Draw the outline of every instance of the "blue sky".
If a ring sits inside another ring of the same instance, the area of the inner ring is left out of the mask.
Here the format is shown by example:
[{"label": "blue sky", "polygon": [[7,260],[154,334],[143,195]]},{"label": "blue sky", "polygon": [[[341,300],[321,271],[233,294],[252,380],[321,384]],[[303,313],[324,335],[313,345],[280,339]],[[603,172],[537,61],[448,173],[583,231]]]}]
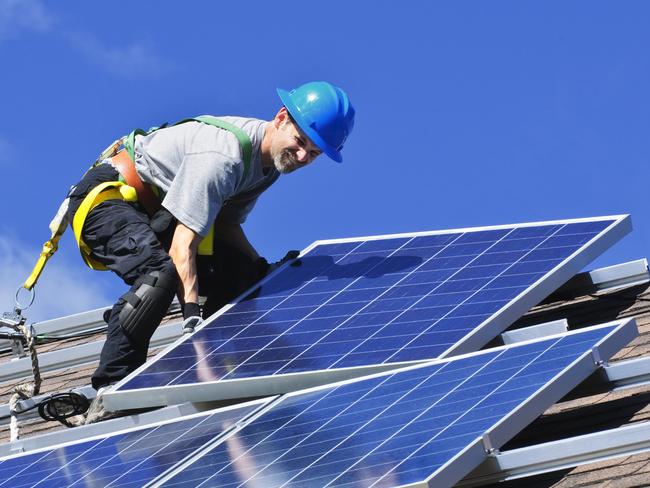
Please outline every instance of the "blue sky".
[{"label": "blue sky", "polygon": [[[593,264],[601,266],[647,256],[650,239],[650,202],[647,177],[650,152],[650,3],[637,1],[351,2],[211,2],[107,2],[0,0],[0,114],[0,165],[4,178],[0,230],[0,309],[11,307],[13,291],[24,279],[48,233],[47,226],[67,190],[108,143],[135,127],[146,127],[205,113],[271,118],[279,106],[275,87],[291,88],[309,80],[327,80],[347,90],[357,110],[356,128],[345,147],[342,166],[321,157],[310,167],[282,178],[261,200],[244,228],[260,253],[275,261],[291,248],[303,248],[317,239],[631,213],[635,231]],[[116,277],[84,269],[70,231],[39,285],[32,320],[81,311],[112,302],[125,288]]]}]

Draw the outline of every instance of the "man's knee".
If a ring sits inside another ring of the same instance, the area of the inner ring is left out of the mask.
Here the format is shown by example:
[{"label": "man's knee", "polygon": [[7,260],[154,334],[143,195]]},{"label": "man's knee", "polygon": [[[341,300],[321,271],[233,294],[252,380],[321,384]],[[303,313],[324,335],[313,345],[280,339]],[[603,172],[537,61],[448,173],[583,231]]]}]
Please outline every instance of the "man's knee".
[{"label": "man's knee", "polygon": [[172,265],[159,270],[149,272],[137,279],[129,291],[120,298],[125,302],[119,313],[119,323],[125,334],[130,338],[142,344],[148,344],[149,340],[165,314],[176,292],[178,279],[175,269]]}]

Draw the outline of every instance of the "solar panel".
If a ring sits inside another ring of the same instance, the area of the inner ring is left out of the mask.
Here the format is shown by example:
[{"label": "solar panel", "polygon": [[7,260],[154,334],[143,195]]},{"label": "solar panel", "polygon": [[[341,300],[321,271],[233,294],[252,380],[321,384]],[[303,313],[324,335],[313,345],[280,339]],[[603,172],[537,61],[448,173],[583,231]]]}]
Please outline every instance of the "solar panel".
[{"label": "solar panel", "polygon": [[244,486],[285,487],[327,487],[424,486],[452,486],[486,457],[486,448],[497,448],[596,369],[600,360],[605,360],[637,334],[633,319],[512,346],[508,346],[346,382],[337,386],[321,387],[308,392],[291,394],[245,426],[165,478],[156,482],[156,486],[194,486],[226,488]]},{"label": "solar panel", "polygon": [[182,339],[120,383],[115,390],[104,397],[108,408],[128,408],[184,402],[281,393],[393,368],[407,363],[466,352],[480,348],[631,229],[629,217],[622,216],[528,224],[316,242],[301,255],[300,266],[288,266],[265,281],[257,290],[229,308],[222,309],[191,336]]},{"label": "solar panel", "polygon": [[13,488],[39,486],[102,486],[139,488],[159,476],[206,444],[220,435],[231,426],[262,406],[267,402],[257,402],[246,405],[220,410],[208,415],[200,414],[177,421],[151,427],[138,429],[32,453],[4,459],[0,464],[0,486],[9,486]]}]

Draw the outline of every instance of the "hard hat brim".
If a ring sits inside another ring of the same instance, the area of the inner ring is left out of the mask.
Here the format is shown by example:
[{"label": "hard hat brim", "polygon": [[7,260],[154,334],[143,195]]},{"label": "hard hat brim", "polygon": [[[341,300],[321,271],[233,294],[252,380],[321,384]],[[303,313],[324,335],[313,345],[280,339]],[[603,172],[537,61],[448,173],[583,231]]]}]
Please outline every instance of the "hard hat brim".
[{"label": "hard hat brim", "polygon": [[288,91],[278,88],[277,91],[279,97],[289,113],[300,128],[315,145],[330,158],[338,163],[342,163],[342,155],[340,151],[325,142],[311,126],[300,111],[293,101]]}]

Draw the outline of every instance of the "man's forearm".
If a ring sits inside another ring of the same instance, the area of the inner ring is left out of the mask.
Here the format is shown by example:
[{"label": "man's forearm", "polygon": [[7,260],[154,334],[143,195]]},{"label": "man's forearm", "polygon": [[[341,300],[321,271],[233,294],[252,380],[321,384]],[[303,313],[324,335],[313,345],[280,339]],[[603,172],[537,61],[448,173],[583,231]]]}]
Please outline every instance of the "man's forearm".
[{"label": "man's forearm", "polygon": [[198,281],[196,265],[196,250],[198,243],[198,235],[180,223],[176,228],[170,249],[169,254],[176,268],[179,279],[178,298],[183,303],[198,303]]},{"label": "man's forearm", "polygon": [[198,302],[198,284],[195,260],[188,252],[174,252],[173,247],[169,253],[175,265],[179,278],[179,285],[178,294],[179,300],[183,303]]}]

